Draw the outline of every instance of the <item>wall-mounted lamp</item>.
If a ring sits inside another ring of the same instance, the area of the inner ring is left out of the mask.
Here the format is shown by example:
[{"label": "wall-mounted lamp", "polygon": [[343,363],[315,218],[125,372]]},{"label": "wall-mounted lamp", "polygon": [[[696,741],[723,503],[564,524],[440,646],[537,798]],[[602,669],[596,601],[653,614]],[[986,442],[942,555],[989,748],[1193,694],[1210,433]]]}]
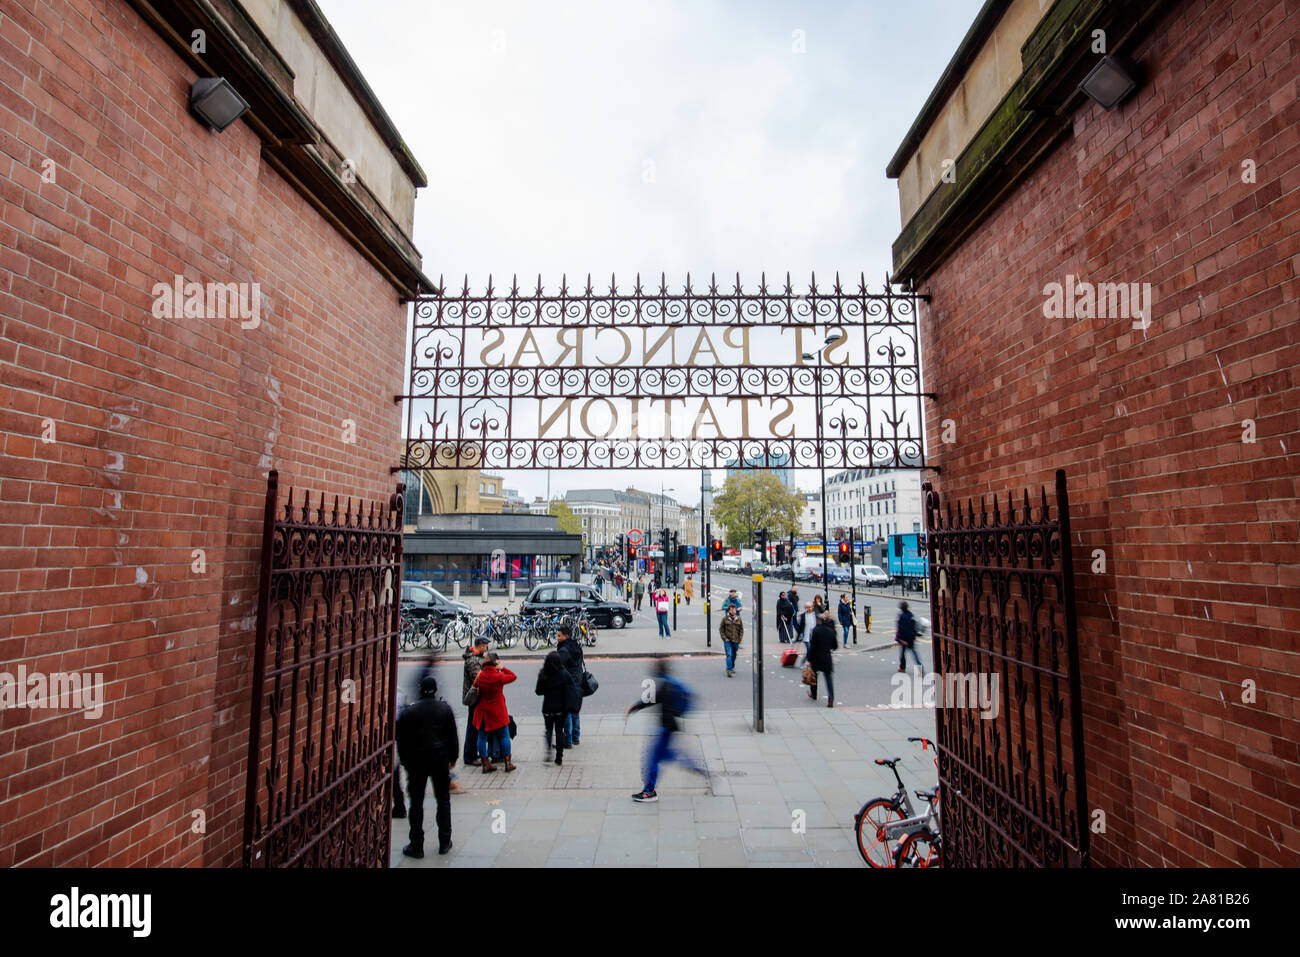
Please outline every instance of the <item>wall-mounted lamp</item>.
[{"label": "wall-mounted lamp", "polygon": [[1079,84],[1078,89],[1107,110],[1117,105],[1130,95],[1137,87],[1134,68],[1118,57],[1105,55]]},{"label": "wall-mounted lamp", "polygon": [[197,117],[215,131],[220,132],[233,123],[249,109],[249,105],[223,77],[197,79],[192,86],[190,97],[190,107]]}]

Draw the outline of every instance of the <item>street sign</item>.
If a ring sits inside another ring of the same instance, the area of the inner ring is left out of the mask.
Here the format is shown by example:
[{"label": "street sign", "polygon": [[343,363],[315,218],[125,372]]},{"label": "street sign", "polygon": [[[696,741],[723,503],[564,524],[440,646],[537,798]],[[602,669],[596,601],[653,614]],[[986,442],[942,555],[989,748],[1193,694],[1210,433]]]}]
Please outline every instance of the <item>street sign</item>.
[{"label": "street sign", "polygon": [[627,532],[627,537],[629,544],[638,545],[642,543],[642,534],[640,530],[632,529]]}]

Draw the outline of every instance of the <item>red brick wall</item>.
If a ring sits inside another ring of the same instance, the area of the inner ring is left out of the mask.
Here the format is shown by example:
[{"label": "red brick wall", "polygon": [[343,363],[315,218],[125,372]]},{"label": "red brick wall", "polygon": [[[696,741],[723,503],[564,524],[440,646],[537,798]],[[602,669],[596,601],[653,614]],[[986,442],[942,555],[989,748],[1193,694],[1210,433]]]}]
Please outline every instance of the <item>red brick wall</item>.
[{"label": "red brick wall", "polygon": [[[184,106],[193,74],[131,9],[119,0],[16,0],[0,19],[0,358],[4,455],[0,483],[0,668],[103,672],[107,702],[102,720],[51,710],[0,712],[0,865],[224,865],[238,862],[261,512],[268,468],[279,468],[283,484],[386,500],[392,488],[405,331],[397,293],[261,158],[260,141],[243,122],[215,135],[191,118]],[[155,319],[151,287],[179,275],[201,282],[258,282],[262,293],[261,326],[244,330],[237,319]],[[192,572],[192,549],[206,550],[206,573]],[[342,420],[356,421],[356,444],[342,442]],[[39,441],[46,417],[55,421],[55,443]],[[194,811],[206,812],[206,835],[193,834]],[[41,181],[46,158],[53,160],[54,183]]]},{"label": "red brick wall", "polygon": [[[1055,468],[1066,469],[1072,502],[1090,805],[1106,811],[1107,832],[1093,837],[1095,861],[1105,865],[1297,865],[1300,856],[1300,551],[1297,547],[1300,395],[1300,103],[1300,7],[1275,0],[1195,0],[1176,7],[1136,54],[1150,78],[1132,100],[1112,112],[1088,103],[1074,115],[1074,131],[923,286],[934,298],[922,321],[927,386],[941,397],[930,409],[929,440],[942,493],[965,498],[1051,484]],[[1043,287],[1069,273],[1092,281],[1151,282],[1154,312],[1145,334],[1122,319],[1045,319]],[[944,419],[955,422],[956,443],[940,442]],[[1098,547],[1106,552],[1106,574],[1090,571]],[[1242,681],[1257,685],[1256,703],[1242,703]],[[1255,420],[1257,442],[1242,442],[1245,419]],[[1246,159],[1255,163],[1256,183],[1241,182]]]}]

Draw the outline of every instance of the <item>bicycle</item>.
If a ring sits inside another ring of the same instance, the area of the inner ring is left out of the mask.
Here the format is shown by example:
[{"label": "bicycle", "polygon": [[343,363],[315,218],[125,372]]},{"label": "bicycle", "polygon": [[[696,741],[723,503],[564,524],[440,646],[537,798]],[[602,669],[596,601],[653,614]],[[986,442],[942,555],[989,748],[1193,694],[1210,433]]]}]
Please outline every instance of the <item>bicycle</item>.
[{"label": "bicycle", "polygon": [[[876,765],[889,767],[897,781],[898,789],[892,796],[875,798],[865,803],[855,816],[855,830],[858,849],[865,862],[871,867],[886,868],[899,866],[899,852],[903,844],[909,844],[907,863],[900,866],[938,866],[938,841],[939,837],[937,787],[932,791],[919,790],[915,792],[918,798],[928,803],[926,814],[916,815],[906,787],[896,767],[902,758],[875,759]],[[934,749],[934,742],[925,737],[909,737],[909,742],[920,742],[923,750]],[[933,859],[934,863],[909,863],[916,860],[928,862]]]},{"label": "bicycle", "polygon": [[555,643],[555,630],[559,624],[557,616],[547,616],[539,613],[532,616],[526,620],[524,638],[525,647],[530,651],[534,651],[541,647],[548,647]]}]

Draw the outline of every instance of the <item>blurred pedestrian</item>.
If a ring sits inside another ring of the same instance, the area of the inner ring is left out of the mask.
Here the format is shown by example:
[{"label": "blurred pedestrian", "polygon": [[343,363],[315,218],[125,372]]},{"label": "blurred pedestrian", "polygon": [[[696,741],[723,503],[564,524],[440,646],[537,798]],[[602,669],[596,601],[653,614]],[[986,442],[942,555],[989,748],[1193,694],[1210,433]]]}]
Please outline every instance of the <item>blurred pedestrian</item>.
[{"label": "blurred pedestrian", "polygon": [[644,575],[639,575],[636,580],[634,591],[634,610],[640,612],[646,590]]},{"label": "blurred pedestrian", "polygon": [[688,574],[685,581],[682,586],[682,592],[685,599],[685,603],[689,606],[694,593],[694,583],[691,575]]},{"label": "blurred pedestrian", "polygon": [[732,605],[727,607],[724,617],[719,627],[720,636],[723,642],[726,656],[726,673],[728,677],[733,676],[736,658],[744,630],[743,621],[736,606]]},{"label": "blurred pedestrian", "polygon": [[723,603],[721,609],[722,613],[725,615],[728,608],[734,606],[738,612],[741,610],[741,602],[738,595],[737,589],[732,588]]},{"label": "blurred pedestrian", "polygon": [[906,654],[910,651],[918,669],[925,670],[914,647],[917,635],[917,624],[914,617],[908,609],[908,602],[900,602],[900,613],[897,624],[895,641],[900,645],[900,655],[898,672],[902,673],[906,672]]},{"label": "blurred pedestrian", "polygon": [[585,669],[584,654],[581,643],[573,638],[570,626],[561,624],[557,631],[557,653],[580,693],[575,707],[566,714],[565,729],[567,737],[567,747],[578,747],[581,735],[580,720],[582,680]]},{"label": "blurred pedestrian", "polygon": [[548,750],[554,745],[555,765],[562,766],[562,756],[564,748],[569,746],[569,736],[566,727],[569,715],[577,712],[581,704],[582,695],[572,676],[566,668],[558,650],[547,654],[539,671],[536,686],[536,694],[543,696],[542,707]]},{"label": "blurred pedestrian", "polygon": [[407,772],[408,784],[410,841],[403,849],[404,856],[423,858],[423,807],[426,785],[431,780],[436,802],[436,818],[439,841],[439,854],[446,854],[451,848],[450,770],[455,766],[459,744],[455,718],[450,706],[436,696],[437,680],[431,675],[423,678],[420,687],[420,699],[404,708],[396,723],[396,743],[400,759]]},{"label": "blurred pedestrian", "polygon": [[474,716],[474,726],[478,735],[478,749],[481,756],[481,767],[485,774],[496,770],[489,756],[498,751],[503,757],[505,771],[510,772],[516,768],[511,759],[511,741],[509,731],[510,717],[504,693],[504,687],[518,678],[509,668],[500,666],[497,653],[491,652],[486,655],[483,665],[475,679],[474,686],[478,688],[480,694]]},{"label": "blurred pedestrian", "polygon": [[[847,647],[853,625],[853,607],[848,595],[841,594],[837,610],[839,622],[843,630],[843,645]],[[856,644],[856,636],[853,643]]]},{"label": "blurred pedestrian", "polygon": [[[823,613],[817,621],[808,641],[807,665],[812,668],[815,675],[819,674],[824,676],[827,687],[827,695],[828,707],[833,707],[834,692],[832,675],[833,671],[832,652],[839,647],[836,637],[836,629],[830,613]],[[809,688],[809,697],[816,700],[818,692],[818,684],[816,680]]]},{"label": "blurred pedestrian", "polygon": [[815,618],[819,618],[827,611],[824,599],[822,594],[820,593],[814,595],[813,604],[813,610]]},{"label": "blurred pedestrian", "polygon": [[673,751],[671,744],[672,735],[679,730],[679,722],[690,709],[691,695],[687,688],[670,674],[669,658],[657,658],[654,665],[655,678],[652,685],[646,687],[639,700],[626,710],[629,716],[636,711],[656,705],[660,706],[660,725],[647,754],[645,788],[632,796],[634,801],[645,803],[658,801],[656,786],[660,766],[664,761],[677,760],[708,778],[708,771],[700,764]]}]

